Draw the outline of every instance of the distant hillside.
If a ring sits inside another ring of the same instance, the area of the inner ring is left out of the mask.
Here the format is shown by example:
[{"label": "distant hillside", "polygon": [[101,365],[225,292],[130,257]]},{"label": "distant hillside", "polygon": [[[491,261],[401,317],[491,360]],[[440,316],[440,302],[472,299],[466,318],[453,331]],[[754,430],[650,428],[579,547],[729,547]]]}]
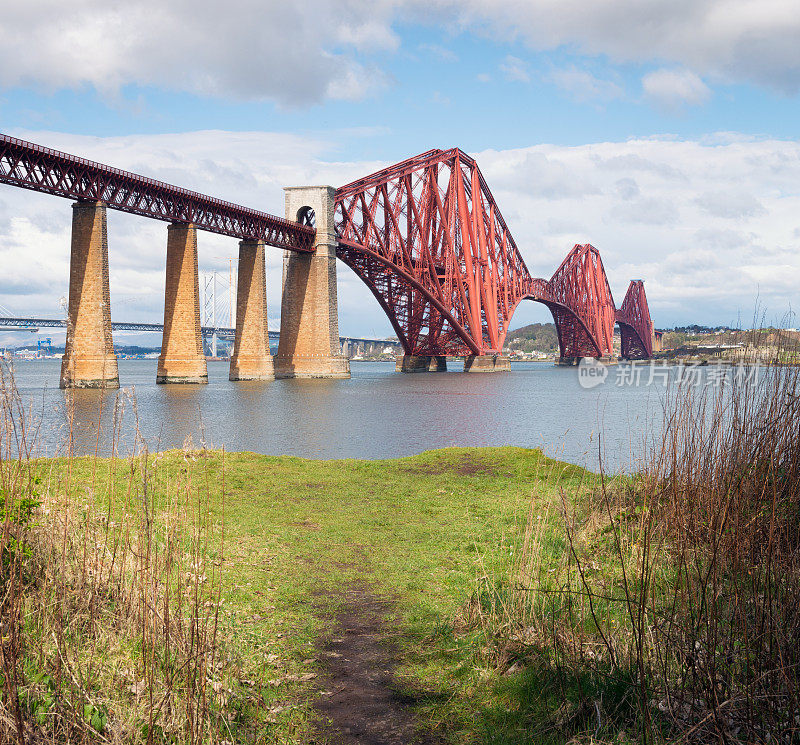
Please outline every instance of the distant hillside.
[{"label": "distant hillside", "polygon": [[505,347],[514,350],[529,352],[537,351],[549,353],[558,352],[558,338],[554,323],[534,323],[509,332],[506,338]]}]

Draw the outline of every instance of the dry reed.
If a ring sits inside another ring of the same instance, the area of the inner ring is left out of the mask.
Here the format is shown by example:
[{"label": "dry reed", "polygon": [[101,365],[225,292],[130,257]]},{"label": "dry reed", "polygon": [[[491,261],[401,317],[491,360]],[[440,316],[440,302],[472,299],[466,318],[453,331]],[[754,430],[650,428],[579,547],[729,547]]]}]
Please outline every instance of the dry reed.
[{"label": "dry reed", "polygon": [[522,549],[501,584],[509,591],[497,594],[498,581],[487,578],[484,594],[493,593],[501,601],[477,603],[498,664],[508,666],[512,658],[538,668],[558,695],[541,695],[546,709],[534,729],[589,741],[617,738],[643,742],[800,742],[800,369],[779,362],[798,357],[796,348],[775,354],[775,363],[761,367],[716,368],[698,378],[671,385],[664,403],[663,433],[652,442],[644,469],[634,477],[591,480],[561,497],[559,524],[564,548],[553,548],[553,524],[537,493],[521,541]]},{"label": "dry reed", "polygon": [[[196,743],[226,741],[230,690],[225,685],[227,663],[219,642],[221,589],[217,568],[223,547],[222,524],[213,520],[207,483],[204,477],[204,452],[183,448],[180,467],[167,467],[162,454],[151,455],[137,429],[133,454],[119,458],[113,445],[110,459],[89,456],[90,466],[72,454],[71,439],[67,457],[48,461],[35,459],[35,428],[25,410],[10,368],[0,368],[0,492],[2,499],[0,609],[0,741],[12,743]],[[113,435],[116,439],[125,407],[135,407],[135,397],[123,390],[116,398]]]}]

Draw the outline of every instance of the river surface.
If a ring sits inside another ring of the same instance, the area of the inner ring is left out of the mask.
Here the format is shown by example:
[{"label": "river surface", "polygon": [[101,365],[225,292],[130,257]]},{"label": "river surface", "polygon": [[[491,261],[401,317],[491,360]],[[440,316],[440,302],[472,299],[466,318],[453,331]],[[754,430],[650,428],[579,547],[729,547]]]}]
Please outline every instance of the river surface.
[{"label": "river surface", "polygon": [[136,421],[142,442],[151,450],[175,448],[187,443],[268,454],[283,454],[322,459],[347,458],[391,458],[449,446],[513,445],[543,448],[546,454],[594,469],[598,468],[598,444],[602,445],[604,468],[610,471],[635,471],[647,436],[657,437],[662,424],[662,405],[666,389],[661,378],[650,382],[651,368],[643,364],[639,384],[631,378],[631,365],[609,367],[605,381],[590,390],[580,384],[577,369],[532,362],[514,363],[511,372],[490,374],[437,373],[395,374],[393,363],[351,362],[351,380],[282,380],[266,382],[229,382],[227,362],[208,362],[209,385],[155,385],[156,360],[119,360],[121,391],[80,390],[68,392],[58,390],[60,360],[15,361],[14,374],[23,403],[37,427],[37,454],[66,453],[71,439],[75,452],[130,452],[137,442]]}]

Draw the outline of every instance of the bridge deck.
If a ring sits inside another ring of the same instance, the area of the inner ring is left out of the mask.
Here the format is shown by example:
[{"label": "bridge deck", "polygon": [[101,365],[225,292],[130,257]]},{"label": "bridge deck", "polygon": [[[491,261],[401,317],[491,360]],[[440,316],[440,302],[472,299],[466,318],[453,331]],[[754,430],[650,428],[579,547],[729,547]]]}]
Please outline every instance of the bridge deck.
[{"label": "bridge deck", "polygon": [[192,223],[199,229],[245,240],[263,240],[270,246],[296,251],[313,251],[314,229],[267,213],[251,209],[15,138],[0,133],[0,182],[75,200],[101,200],[110,208],[164,221]]}]

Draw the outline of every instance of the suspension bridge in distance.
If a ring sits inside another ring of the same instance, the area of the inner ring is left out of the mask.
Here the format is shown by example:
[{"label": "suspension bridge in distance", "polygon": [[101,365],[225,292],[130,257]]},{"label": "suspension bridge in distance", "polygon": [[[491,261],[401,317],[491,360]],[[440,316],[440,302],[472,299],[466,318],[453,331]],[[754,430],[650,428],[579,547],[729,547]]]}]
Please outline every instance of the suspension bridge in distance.
[{"label": "suspension bridge in distance", "polygon": [[[200,310],[197,235],[202,230],[239,239],[234,343],[229,379],[350,378],[349,361],[342,351],[338,328],[336,259],[343,261],[366,284],[390,321],[403,352],[397,364],[402,373],[445,370],[448,358],[463,357],[465,372],[493,372],[510,369],[502,350],[513,314],[523,299],[544,304],[552,313],[558,336],[561,364],[574,364],[586,357],[612,359],[614,327],[619,325],[622,358],[646,359],[653,353],[654,331],[642,280],[631,280],[621,306],[616,306],[598,249],[589,244],[574,246],[550,279],[532,277],[476,161],[458,148],[431,150],[336,189],[330,186],[285,187],[285,219],[9,136],[0,134],[0,183],[70,199],[73,209],[67,335],[60,382],[61,387],[117,387],[119,382],[110,305],[107,208],[167,222],[164,319],[156,377],[158,383],[207,383]],[[280,334],[276,355],[271,355],[267,320],[265,252],[269,247],[283,250]]]}]

